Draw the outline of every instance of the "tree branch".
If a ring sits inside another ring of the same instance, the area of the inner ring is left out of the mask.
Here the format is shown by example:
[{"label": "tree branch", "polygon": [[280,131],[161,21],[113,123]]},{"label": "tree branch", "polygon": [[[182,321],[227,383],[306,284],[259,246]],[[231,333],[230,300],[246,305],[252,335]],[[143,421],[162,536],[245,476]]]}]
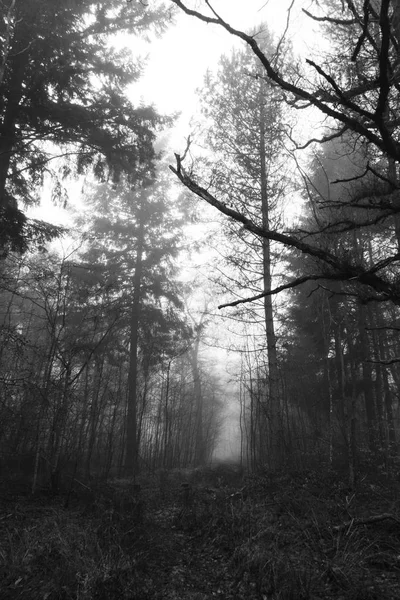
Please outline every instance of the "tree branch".
[{"label": "tree branch", "polygon": [[395,515],[388,513],[383,513],[378,515],[374,515],[370,517],[355,519],[354,518],[347,522],[333,527],[333,531],[341,531],[346,529],[350,529],[351,527],[356,526],[372,524],[388,519],[400,523],[400,521]]},{"label": "tree branch", "polygon": [[379,79],[380,87],[379,96],[376,108],[376,118],[381,124],[381,132],[383,139],[387,131],[384,125],[384,121],[387,111],[386,109],[390,86],[388,73],[390,64],[389,57],[390,33],[390,29],[389,10],[390,0],[381,0],[381,8],[379,21],[381,33],[381,46],[379,54]]},{"label": "tree branch", "polygon": [[247,298],[238,300],[228,303],[223,304],[218,306],[218,310],[227,307],[233,307],[241,304],[250,303],[268,296],[277,294],[285,290],[294,288],[308,281],[325,280],[327,279],[332,280],[341,280],[341,276],[329,275],[312,275],[300,277],[286,284],[277,287],[271,290],[260,293],[252,297]]},{"label": "tree branch", "polygon": [[328,17],[318,17],[314,15],[307,10],[303,8],[302,10],[308,17],[317,22],[325,22],[337,25],[353,25],[357,23],[357,19],[339,19]]},{"label": "tree branch", "polygon": [[295,144],[295,151],[303,150],[313,143],[322,144],[331,141],[335,139],[341,138],[348,129],[348,126],[343,126],[334,133],[329,135],[325,135],[320,138],[312,138],[308,140],[305,144],[301,146],[297,145],[290,135],[288,136],[291,142]]},{"label": "tree branch", "polygon": [[[178,177],[185,187],[219,211],[242,225],[248,231],[259,237],[277,242],[287,247],[297,249],[302,253],[316,258],[333,269],[332,278],[337,278],[343,281],[356,281],[373,289],[383,295],[396,304],[400,305],[400,286],[395,282],[389,282],[374,273],[374,267],[367,269],[362,265],[355,265],[338,257],[327,250],[307,243],[297,237],[258,226],[238,211],[231,208],[216,198],[206,189],[201,186],[189,175],[185,172],[181,164],[181,157],[176,154],[177,167],[169,166],[170,170]],[[389,260],[398,260],[397,255]]]},{"label": "tree branch", "polygon": [[383,359],[379,360],[369,360],[365,362],[376,364],[387,365],[385,366],[390,365],[400,363],[400,357],[394,357],[394,358],[386,360]]},{"label": "tree branch", "polygon": [[[195,10],[190,9],[180,0],[170,0],[187,15],[195,17],[205,23],[220,26],[232,35],[241,39],[248,45],[259,59],[265,70],[268,77],[283,90],[302,100],[306,101],[317,108],[323,113],[341,123],[360,135],[397,161],[400,161],[400,144],[378,121],[375,114],[365,111],[362,106],[353,103],[349,105],[345,95],[340,96],[340,100],[346,107],[351,109],[356,114],[352,116],[335,108],[318,97],[317,91],[313,93],[285,79],[272,64],[262,51],[254,37],[234,28],[220,17],[209,17]],[[385,97],[385,92],[382,92],[382,102]],[[366,116],[370,122],[366,124],[365,120]]]}]

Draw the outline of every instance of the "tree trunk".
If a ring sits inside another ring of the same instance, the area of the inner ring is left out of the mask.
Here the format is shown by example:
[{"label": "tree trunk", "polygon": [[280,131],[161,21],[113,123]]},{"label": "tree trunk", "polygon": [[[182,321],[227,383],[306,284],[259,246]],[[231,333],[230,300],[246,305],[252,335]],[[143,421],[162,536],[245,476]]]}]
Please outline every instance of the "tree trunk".
[{"label": "tree trunk", "polygon": [[167,367],[166,380],[165,390],[164,413],[164,425],[165,429],[164,436],[164,446],[163,467],[166,468],[171,466],[171,449],[172,435],[170,418],[169,403],[169,394],[170,376],[171,360],[170,360]]},{"label": "tree trunk", "polygon": [[[281,439],[282,433],[280,423],[279,377],[273,313],[272,296],[267,294],[264,298],[264,312],[268,358],[268,397],[269,441],[269,463],[277,465],[282,461],[281,450]],[[261,197],[262,223],[264,229],[269,230],[270,225],[269,212],[268,184],[266,162],[265,118],[262,94],[260,94],[260,146],[259,150],[260,156]],[[264,237],[262,241],[263,263],[263,286],[264,292],[270,291],[272,283],[270,241]]]},{"label": "tree trunk", "polygon": [[11,47],[13,35],[13,27],[15,24],[15,6],[16,0],[11,0],[8,9],[6,19],[3,18],[6,23],[2,55],[0,62],[0,86],[2,85],[4,77],[7,61],[9,58]]},{"label": "tree trunk", "polygon": [[85,478],[90,479],[90,468],[92,455],[98,429],[99,415],[99,399],[101,383],[102,373],[104,365],[104,357],[101,357],[100,360],[94,360],[93,371],[92,390],[92,394],[89,417],[88,428],[88,441],[86,458],[85,463]]},{"label": "tree trunk", "polygon": [[144,377],[142,399],[137,427],[137,443],[138,449],[141,445],[143,426],[143,421],[145,413],[147,407],[148,391],[149,375],[147,370],[143,373]]},{"label": "tree trunk", "polygon": [[135,476],[138,471],[137,414],[137,392],[138,370],[138,341],[141,299],[142,262],[144,246],[144,216],[139,216],[140,221],[138,230],[136,263],[133,281],[133,298],[131,307],[130,326],[130,344],[128,386],[127,417],[126,440],[125,469],[126,475],[131,476]]},{"label": "tree trunk", "polygon": [[[334,399],[332,381],[329,356],[330,336],[330,327],[325,325],[324,310],[322,310],[322,317],[323,335],[325,350],[325,371],[326,385],[328,394],[329,402],[329,443],[328,456],[329,464],[333,464],[333,452],[334,430]],[[326,301],[328,311],[330,319],[330,324],[332,321],[332,316],[331,314],[329,301],[326,296],[323,301]]]},{"label": "tree trunk", "polygon": [[26,69],[29,59],[28,50],[31,41],[28,28],[30,24],[24,23],[23,17],[19,19],[14,32],[14,38],[11,42],[10,50],[8,61],[8,68],[5,64],[4,67],[8,74],[7,89],[8,94],[5,100],[5,107],[2,122],[0,129],[0,209],[5,209],[9,203],[9,199],[6,190],[6,186],[12,153],[15,145],[16,125],[20,109],[20,105],[23,94],[23,83]]},{"label": "tree trunk", "polygon": [[364,384],[364,390],[365,406],[367,421],[369,451],[375,456],[377,449],[377,443],[376,428],[377,424],[376,415],[376,411],[373,392],[374,388],[374,384],[372,376],[372,370],[370,360],[370,348],[369,341],[366,329],[367,325],[367,317],[365,305],[360,304],[358,310],[359,342],[359,346],[360,358],[362,362],[362,371]]},{"label": "tree trunk", "polygon": [[194,460],[195,466],[202,466],[205,464],[206,456],[204,440],[203,423],[203,404],[201,378],[200,374],[198,358],[201,332],[201,326],[198,326],[197,334],[191,354],[191,362],[194,385],[195,415],[195,455]]},{"label": "tree trunk", "polygon": [[[389,385],[388,372],[388,368],[384,365],[380,365],[379,368],[382,374],[383,388],[384,407],[386,414],[386,420],[388,441],[389,449],[388,447],[389,457],[396,456],[397,454],[396,434],[392,401],[393,403],[393,395]],[[377,336],[378,340],[379,353],[378,354],[380,360],[387,360],[389,357],[387,350],[390,346],[387,334],[387,330],[384,329],[383,331],[379,331]],[[379,317],[378,312],[376,315],[376,321],[377,327],[381,326],[384,322]]]},{"label": "tree trunk", "polygon": [[352,343],[352,337],[348,330],[347,335],[347,344],[349,356],[349,360],[351,379],[351,393],[347,399],[348,413],[348,464],[349,486],[352,490],[355,486],[356,476],[357,452],[357,442],[356,438],[357,430],[357,418],[356,414],[357,392],[357,357],[354,351],[354,346]]},{"label": "tree trunk", "polygon": [[348,433],[346,409],[346,377],[343,353],[342,340],[342,323],[337,323],[334,333],[335,351],[335,363],[338,388],[338,413],[339,421],[346,447],[348,449]]},{"label": "tree trunk", "polygon": [[60,405],[56,413],[53,424],[53,428],[51,436],[52,442],[52,450],[50,454],[51,466],[51,487],[53,493],[58,493],[60,484],[60,460],[63,448],[63,434],[65,430],[69,410],[70,400],[70,385],[72,366],[71,368],[71,363],[68,362],[65,367],[64,381],[61,396],[61,400]]}]

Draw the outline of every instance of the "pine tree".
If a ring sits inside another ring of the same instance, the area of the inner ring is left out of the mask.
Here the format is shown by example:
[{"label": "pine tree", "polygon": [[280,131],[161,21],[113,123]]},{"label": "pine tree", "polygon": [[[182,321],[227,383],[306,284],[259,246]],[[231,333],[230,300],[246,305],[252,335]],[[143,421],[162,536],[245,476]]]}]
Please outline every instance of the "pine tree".
[{"label": "pine tree", "polygon": [[132,186],[125,180],[114,188],[106,184],[97,185],[89,201],[91,213],[82,218],[82,224],[86,222],[91,240],[87,253],[81,257],[89,269],[99,273],[106,287],[115,298],[114,307],[118,306],[121,313],[121,336],[129,352],[125,471],[130,474],[136,473],[138,468],[139,442],[139,427],[138,412],[140,383],[147,374],[152,365],[159,363],[163,354],[173,356],[176,346],[187,333],[176,309],[181,305],[173,276],[174,271],[173,258],[177,254],[181,213],[168,204],[165,195],[165,181],[156,182],[149,173],[138,185]]},{"label": "pine tree", "polygon": [[153,131],[160,118],[151,107],[133,107],[124,94],[124,88],[140,76],[140,67],[126,49],[118,51],[111,46],[111,36],[117,33],[143,34],[150,28],[161,29],[167,15],[163,6],[153,11],[139,2],[129,3],[110,0],[100,3],[91,0],[56,2],[51,0],[10,1],[9,9],[0,23],[0,47],[3,53],[0,87],[0,228],[2,252],[6,253],[8,248],[24,251],[29,240],[40,227],[28,223],[20,207],[35,201],[35,191],[55,154],[75,156],[78,173],[91,164],[97,177],[103,177],[108,170],[116,180],[122,171],[128,172],[133,180],[139,165],[153,156]]}]

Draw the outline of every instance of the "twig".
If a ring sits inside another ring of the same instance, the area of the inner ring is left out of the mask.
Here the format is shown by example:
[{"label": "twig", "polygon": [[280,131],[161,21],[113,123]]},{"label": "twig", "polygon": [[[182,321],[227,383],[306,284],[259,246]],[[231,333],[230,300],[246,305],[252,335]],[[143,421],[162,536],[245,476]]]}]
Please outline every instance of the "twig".
[{"label": "twig", "polygon": [[335,531],[341,531],[356,526],[373,524],[381,521],[389,519],[394,521],[400,524],[400,520],[394,515],[389,513],[383,513],[378,515],[374,515],[370,517],[361,519],[352,519],[340,525],[334,526],[333,529]]}]

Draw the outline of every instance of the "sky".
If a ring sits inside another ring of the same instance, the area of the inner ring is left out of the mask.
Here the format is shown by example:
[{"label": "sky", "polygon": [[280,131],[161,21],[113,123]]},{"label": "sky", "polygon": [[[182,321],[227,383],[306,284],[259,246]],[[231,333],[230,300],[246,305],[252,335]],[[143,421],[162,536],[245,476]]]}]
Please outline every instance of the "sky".
[{"label": "sky", "polygon": [[[148,63],[143,77],[132,89],[132,99],[154,104],[161,113],[181,112],[181,116],[176,123],[166,142],[170,153],[177,152],[182,154],[185,148],[185,139],[191,131],[190,120],[196,112],[196,88],[201,87],[206,70],[215,68],[221,54],[230,52],[233,45],[240,47],[243,42],[234,38],[220,27],[207,25],[181,13],[176,20],[176,25],[170,28],[163,37],[152,42],[148,50]],[[238,355],[225,352],[219,347],[212,348],[212,339],[208,345],[202,345],[202,357],[213,358],[214,368],[218,373],[225,391],[226,407],[224,413],[224,423],[215,457],[219,459],[237,454],[239,439],[239,408],[236,385],[231,380],[231,373],[238,372]],[[233,26],[246,31],[263,22],[267,22],[269,29],[274,31],[278,38],[285,30],[287,17],[287,9],[292,0],[215,0],[212,4],[220,15]],[[189,278],[197,280],[207,279],[207,264],[210,259],[209,252],[203,249],[201,255],[192,256],[185,268]],[[304,28],[300,27],[299,16],[294,16],[292,39],[295,51],[305,48]],[[213,319],[213,327],[216,337],[220,336],[220,344],[229,346],[228,323]],[[199,303],[204,302],[202,292],[199,291],[200,298]],[[204,213],[214,210],[204,206]],[[214,298],[214,305],[222,298]],[[210,310],[218,312],[215,305]]]},{"label": "sky", "polygon": [[[220,27],[206,24],[179,11],[175,22],[161,38],[152,41],[145,49],[148,56],[147,65],[141,80],[133,85],[130,91],[132,101],[154,104],[162,114],[170,114],[178,111],[181,115],[174,129],[174,139],[178,140],[189,133],[189,122],[196,110],[196,89],[201,87],[207,69],[216,67],[219,57],[225,53],[229,53],[233,46],[240,47],[245,43],[235,38]],[[293,0],[213,0],[212,5],[220,16],[234,27],[246,31],[262,23],[267,23],[268,27],[279,38],[285,30],[287,21],[288,9]],[[291,24],[288,34],[295,52],[306,53],[308,40],[312,39],[312,28],[310,22],[301,14],[301,7],[310,8],[312,0],[296,0],[291,15]]]},{"label": "sky", "polygon": [[[187,137],[191,132],[190,121],[195,114],[197,100],[196,91],[202,84],[207,69],[216,67],[219,57],[224,53],[229,53],[233,46],[240,47],[244,42],[236,39],[220,27],[206,24],[179,11],[177,15],[175,25],[170,26],[163,36],[145,44],[132,37],[118,40],[118,44],[130,46],[135,55],[137,51],[143,56],[147,56],[147,63],[142,78],[129,88],[129,96],[135,105],[141,102],[155,105],[161,114],[181,113],[172,130],[160,136],[158,149],[168,149],[166,158],[168,162],[175,152],[183,153]],[[287,19],[287,11],[293,0],[213,0],[212,5],[221,17],[237,29],[248,30],[262,23],[267,23],[268,27],[278,37],[285,31]],[[306,52],[307,41],[312,38],[310,25],[301,13],[301,7],[309,8],[313,0],[295,0],[291,16],[291,25],[287,37],[292,41],[295,52]],[[62,223],[66,217],[58,207],[54,207],[45,195],[41,206],[30,211],[30,216],[44,219],[57,223]],[[193,5],[205,6],[203,0],[188,0]],[[80,194],[77,188],[72,195],[76,196]]]},{"label": "sky", "polygon": [[[142,102],[155,105],[161,114],[182,113],[176,122],[173,131],[168,133],[162,141],[161,146],[168,145],[168,155],[175,151],[182,153],[185,147],[185,139],[190,132],[190,121],[196,111],[196,88],[200,87],[207,69],[216,67],[221,54],[230,52],[234,44],[238,48],[243,42],[234,38],[221,28],[207,25],[182,13],[177,16],[175,25],[170,27],[161,38],[153,39],[150,44],[145,45],[134,38],[118,41],[148,56],[147,65],[140,81],[135,83],[129,91],[130,97],[135,104]],[[214,0],[213,5],[219,14],[233,26],[246,31],[264,21],[278,38],[285,31],[288,8],[292,0]],[[234,453],[237,440],[238,402],[228,373],[234,371],[229,366],[230,360],[238,360],[222,350],[205,347],[204,351],[214,362],[227,396],[226,418],[218,451],[218,455]],[[296,0],[297,13],[293,15],[292,26],[288,37],[292,40],[295,53],[307,51],[307,42],[312,36],[298,10],[299,5],[309,6],[312,1]],[[66,213],[53,205],[49,197],[45,197],[40,208],[35,209],[30,216],[65,225]],[[191,268],[197,279],[203,269],[202,264],[204,257],[198,256],[191,259]],[[81,182],[71,182],[71,196],[80,197]],[[221,325],[215,325],[214,330],[220,332],[222,338],[227,334],[222,334]],[[67,247],[65,251],[71,251],[67,241],[62,241]]]},{"label": "sky", "polygon": [[[145,101],[155,102],[161,111],[185,110],[193,98],[194,90],[201,84],[206,69],[215,66],[220,55],[229,51],[233,44],[243,44],[220,27],[203,23],[180,12],[176,19],[176,23],[160,38],[152,42],[148,50],[149,58],[145,74],[132,91],[137,97],[141,95]],[[214,0],[212,4],[220,15],[231,25],[245,31],[263,22],[279,36],[285,30],[288,10],[292,0]],[[305,23],[299,11],[300,5],[309,6],[311,1],[296,3],[296,10],[293,14],[290,36],[296,49],[305,43],[304,28]]]}]

